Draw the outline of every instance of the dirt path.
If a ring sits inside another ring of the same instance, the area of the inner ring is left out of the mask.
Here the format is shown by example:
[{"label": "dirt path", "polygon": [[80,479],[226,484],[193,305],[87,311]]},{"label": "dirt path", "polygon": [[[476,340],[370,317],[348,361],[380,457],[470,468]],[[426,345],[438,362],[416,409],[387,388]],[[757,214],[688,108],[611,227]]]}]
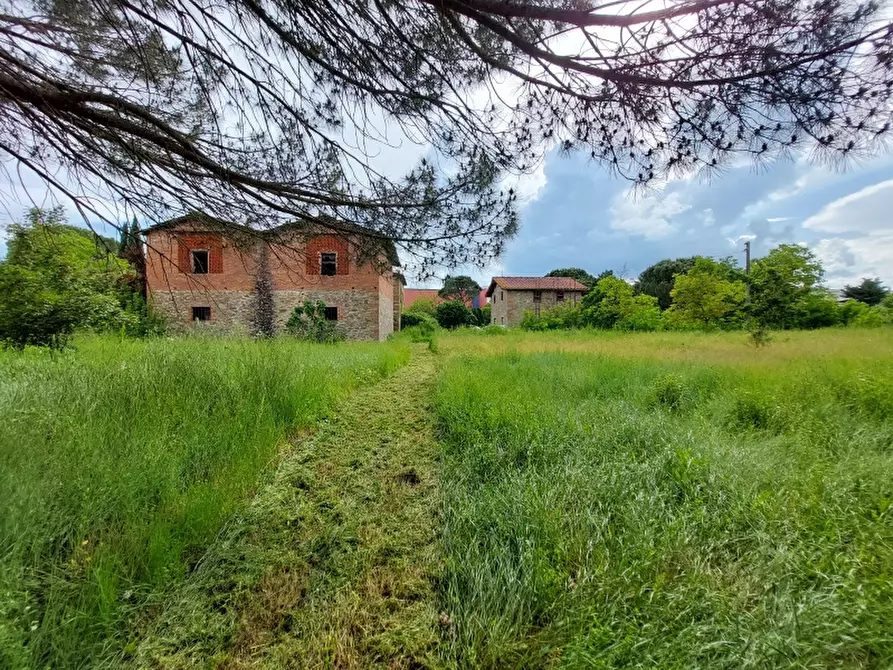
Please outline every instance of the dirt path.
[{"label": "dirt path", "polygon": [[434,589],[438,568],[436,541],[436,447],[431,403],[435,374],[433,356],[419,344],[408,364],[389,378],[372,387],[357,390],[311,437],[295,443],[269,484],[260,489],[245,514],[231,523],[174,603],[168,606],[152,634],[140,644],[134,660],[140,667],[298,668],[423,667],[438,665],[435,650],[439,635]]}]

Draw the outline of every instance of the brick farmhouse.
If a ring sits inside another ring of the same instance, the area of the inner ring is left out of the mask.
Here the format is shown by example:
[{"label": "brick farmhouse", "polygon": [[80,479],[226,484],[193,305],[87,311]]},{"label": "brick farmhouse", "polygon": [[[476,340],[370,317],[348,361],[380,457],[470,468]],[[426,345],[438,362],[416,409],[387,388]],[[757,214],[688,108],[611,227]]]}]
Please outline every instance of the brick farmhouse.
[{"label": "brick farmhouse", "polygon": [[203,323],[226,331],[256,332],[261,319],[271,322],[275,330],[280,331],[295,307],[307,300],[324,302],[326,306],[326,318],[334,320],[349,339],[382,340],[399,327],[399,313],[402,306],[402,281],[393,268],[398,264],[393,243],[370,244],[358,228],[340,224],[336,231],[292,223],[262,231],[197,215],[188,215],[153,226],[146,231],[146,286],[150,306],[173,324],[187,327]]},{"label": "brick farmhouse", "polygon": [[538,315],[544,310],[563,304],[576,305],[588,289],[585,285],[572,278],[564,277],[494,277],[487,290],[487,296],[490,300],[491,310],[491,323],[515,327],[520,324],[525,312],[530,311]]}]

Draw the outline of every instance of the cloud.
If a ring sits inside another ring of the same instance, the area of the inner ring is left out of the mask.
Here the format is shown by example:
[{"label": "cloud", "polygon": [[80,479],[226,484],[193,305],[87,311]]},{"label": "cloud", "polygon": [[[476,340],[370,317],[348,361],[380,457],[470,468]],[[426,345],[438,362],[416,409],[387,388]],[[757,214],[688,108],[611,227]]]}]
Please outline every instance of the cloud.
[{"label": "cloud", "polygon": [[634,200],[628,194],[618,194],[614,199],[610,209],[611,221],[610,225],[613,230],[643,237],[649,240],[655,240],[665,238],[676,232],[678,227],[674,222],[675,218],[691,209],[691,205],[683,202],[680,192],[674,191],[666,195],[654,196]]},{"label": "cloud", "polygon": [[790,220],[794,218],[795,217],[770,217],[765,219],[767,222],[772,223],[782,222]]},{"label": "cloud", "polygon": [[893,231],[893,220],[890,213],[893,208],[893,178],[867,187],[831,202],[804,222],[803,227],[829,233],[869,233],[875,231]]}]

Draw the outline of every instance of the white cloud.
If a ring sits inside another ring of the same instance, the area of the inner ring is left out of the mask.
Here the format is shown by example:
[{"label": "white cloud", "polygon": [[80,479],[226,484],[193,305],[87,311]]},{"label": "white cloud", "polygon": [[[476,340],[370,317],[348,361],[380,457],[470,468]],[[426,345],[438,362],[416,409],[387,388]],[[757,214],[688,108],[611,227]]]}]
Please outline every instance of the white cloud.
[{"label": "white cloud", "polygon": [[795,217],[770,217],[765,219],[767,222],[771,223],[775,223],[787,221],[792,219]]},{"label": "white cloud", "polygon": [[673,192],[667,195],[658,195],[635,199],[626,194],[616,195],[610,209],[611,221],[610,226],[613,230],[643,237],[650,240],[655,240],[664,238],[678,231],[673,219],[691,209],[691,205],[683,202],[679,192]]},{"label": "white cloud", "polygon": [[878,233],[855,239],[828,238],[822,239],[811,247],[821,261],[826,271],[825,283],[832,288],[840,288],[845,285],[858,283],[863,277],[879,277],[887,285],[893,285],[893,233]]},{"label": "white cloud", "polygon": [[701,219],[703,227],[712,227],[715,223],[715,216],[714,212],[712,208],[705,208],[701,213]]},{"label": "white cloud", "polygon": [[887,231],[893,233],[893,179],[875,184],[831,202],[816,214],[804,221],[803,227],[824,232],[837,233]]}]

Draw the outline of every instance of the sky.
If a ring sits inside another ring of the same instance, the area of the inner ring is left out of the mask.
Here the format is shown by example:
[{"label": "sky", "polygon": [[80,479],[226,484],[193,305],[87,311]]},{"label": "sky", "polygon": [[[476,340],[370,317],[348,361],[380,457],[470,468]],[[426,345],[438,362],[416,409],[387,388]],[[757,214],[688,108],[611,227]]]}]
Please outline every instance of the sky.
[{"label": "sky", "polygon": [[565,156],[550,153],[538,173],[525,178],[520,234],[510,242],[500,262],[482,270],[467,268],[483,286],[495,275],[541,276],[557,268],[580,267],[595,275],[606,269],[631,279],[656,261],[699,254],[716,257],[734,256],[744,265],[744,240],[752,240],[752,258],[762,256],[779,243],[805,244],[818,255],[826,270],[825,285],[833,289],[857,282],[863,277],[880,277],[887,286],[893,286],[893,155],[885,155],[843,171],[803,160],[780,162],[758,171],[748,164],[733,168],[707,182],[695,178],[673,181],[659,191],[636,196],[627,182],[609,177],[599,166],[579,156]]},{"label": "sky", "polygon": [[[893,286],[893,154],[886,154],[842,171],[803,160],[780,162],[758,171],[748,164],[733,168],[707,182],[694,178],[675,180],[659,191],[634,195],[628,182],[610,177],[603,169],[578,155],[548,154],[538,171],[521,179],[520,230],[499,262],[485,268],[461,268],[453,274],[469,273],[484,287],[497,275],[538,276],[557,268],[580,267],[595,275],[606,269],[630,279],[658,260],[699,254],[717,257],[735,256],[743,266],[744,240],[752,240],[752,256],[757,259],[778,243],[805,244],[818,255],[826,270],[825,283],[830,289],[856,283],[863,277],[879,277],[888,286]],[[410,286],[439,286],[438,280],[423,284],[410,280]],[[6,253],[0,230],[0,257]]]}]

